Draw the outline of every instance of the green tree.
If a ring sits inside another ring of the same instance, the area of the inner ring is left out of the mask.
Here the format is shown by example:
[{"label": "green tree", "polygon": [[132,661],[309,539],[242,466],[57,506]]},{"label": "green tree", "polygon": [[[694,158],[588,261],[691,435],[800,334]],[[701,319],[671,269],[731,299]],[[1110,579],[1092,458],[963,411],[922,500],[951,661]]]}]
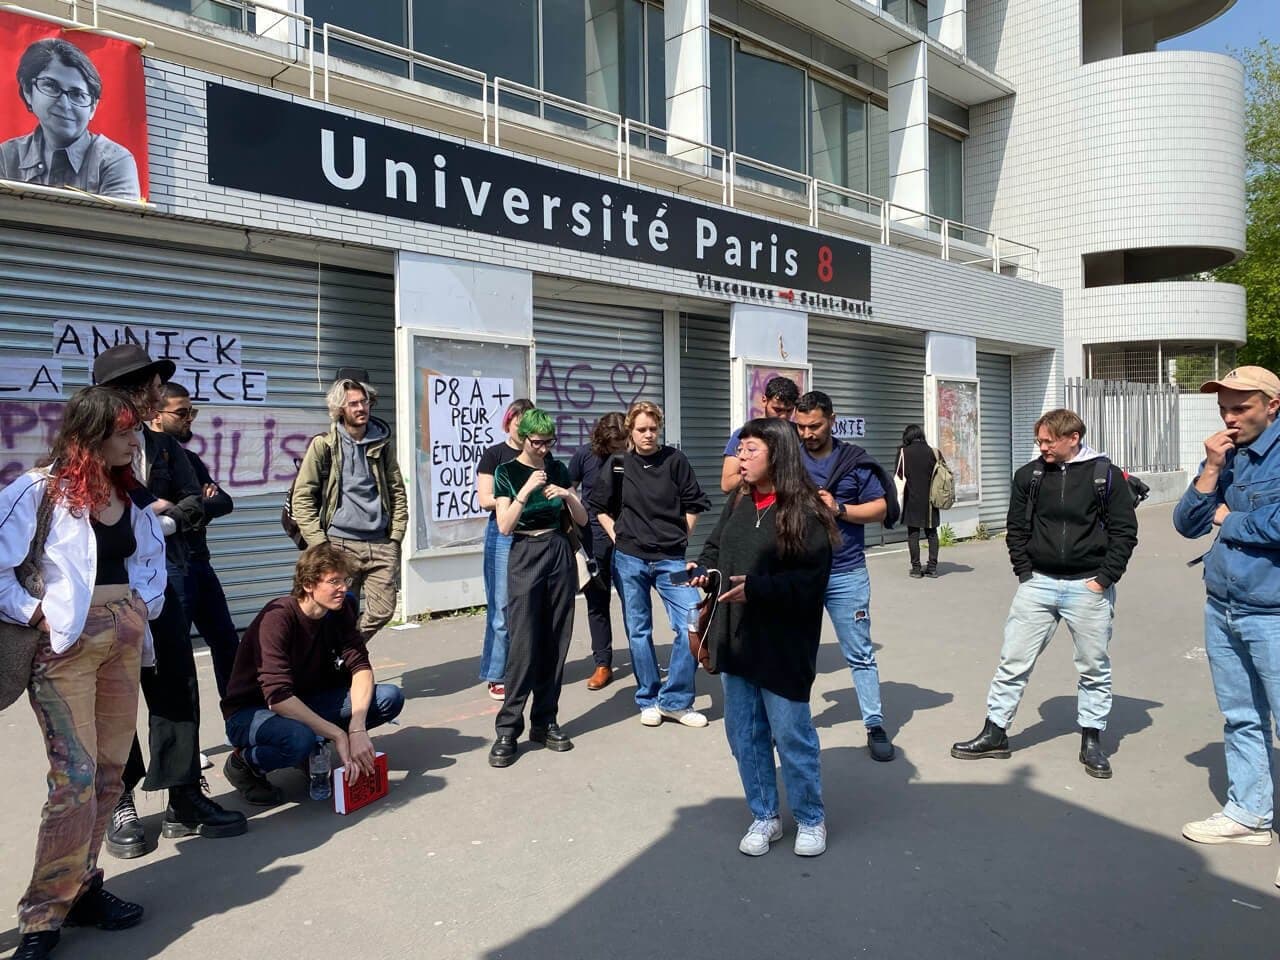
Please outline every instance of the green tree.
[{"label": "green tree", "polygon": [[1235,263],[1215,271],[1214,278],[1244,286],[1247,298],[1247,343],[1239,352],[1239,362],[1262,365],[1272,370],[1280,370],[1280,46],[1264,38],[1258,45],[1240,55],[1246,71],[1246,191],[1247,199],[1246,256]]}]

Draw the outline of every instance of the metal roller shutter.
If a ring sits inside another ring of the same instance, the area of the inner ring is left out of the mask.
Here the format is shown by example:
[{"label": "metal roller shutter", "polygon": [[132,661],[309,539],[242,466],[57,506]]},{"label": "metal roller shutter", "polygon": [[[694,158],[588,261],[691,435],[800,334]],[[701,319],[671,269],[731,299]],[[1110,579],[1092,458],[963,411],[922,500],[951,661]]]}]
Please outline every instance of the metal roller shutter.
[{"label": "metal roller shutter", "polygon": [[642,399],[664,404],[663,321],[662,312],[615,306],[536,299],[534,304],[535,378],[537,405],[557,417],[557,457],[567,462],[577,447],[587,443],[598,417],[613,411],[625,412],[632,402]]},{"label": "metal roller shutter", "polygon": [[1011,358],[1003,355],[979,353],[977,359],[981,403],[980,420],[982,467],[981,471],[982,497],[979,514],[980,521],[991,531],[1005,529],[1011,489],[1012,449]]},{"label": "metal roller shutter", "polygon": [[[903,429],[910,423],[924,424],[923,380],[925,373],[925,355],[923,335],[911,335],[909,340],[892,340],[851,332],[848,323],[811,317],[809,323],[809,359],[813,369],[813,386],[831,395],[837,414],[865,417],[867,435],[856,442],[876,458],[887,471],[893,471]],[[905,540],[906,532],[901,526],[887,532],[877,524],[866,527],[866,544],[874,545]]]},{"label": "metal roller shutter", "polygon": [[[197,247],[161,246],[93,236],[30,231],[0,226],[0,348],[5,356],[49,357],[52,322],[66,319],[188,328],[240,336],[243,367],[267,372],[268,395],[263,414],[294,409],[316,413],[311,432],[323,430],[327,421],[323,394],[336,367],[346,364],[366,367],[383,394],[378,413],[394,421],[394,295],[392,276],[247,256]],[[256,480],[242,471],[232,489],[236,511],[209,526],[209,544],[237,626],[244,627],[268,599],[288,592],[297,551],[280,530],[281,482],[264,476],[260,482],[277,490],[253,495]],[[219,430],[220,413],[250,410],[246,407],[206,407],[194,426],[199,436],[214,430],[211,445],[224,466],[215,466],[215,454],[206,448],[205,461],[224,484],[244,444],[239,433]],[[87,384],[87,364],[66,363],[64,395]],[[292,472],[291,458],[277,450],[272,477]],[[273,429],[270,419],[263,419],[263,431]]]},{"label": "metal roller shutter", "polygon": [[680,347],[681,447],[692,466],[700,485],[710,498],[713,507],[699,521],[691,538],[687,555],[691,558],[696,557],[719,516],[725,497],[719,486],[725,444],[733,428],[729,416],[731,397],[730,326],[729,319],[682,314],[680,318]]}]

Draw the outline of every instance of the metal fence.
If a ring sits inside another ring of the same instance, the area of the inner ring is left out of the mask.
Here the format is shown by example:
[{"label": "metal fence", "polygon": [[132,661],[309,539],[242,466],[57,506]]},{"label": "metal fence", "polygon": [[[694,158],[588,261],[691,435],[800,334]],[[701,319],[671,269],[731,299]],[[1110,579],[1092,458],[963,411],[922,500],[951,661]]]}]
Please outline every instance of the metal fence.
[{"label": "metal fence", "polygon": [[1114,463],[1128,471],[1165,471],[1179,469],[1179,391],[1176,384],[1071,378],[1066,383],[1066,406],[1079,414],[1087,426],[1087,442],[1094,448],[1107,454]]}]

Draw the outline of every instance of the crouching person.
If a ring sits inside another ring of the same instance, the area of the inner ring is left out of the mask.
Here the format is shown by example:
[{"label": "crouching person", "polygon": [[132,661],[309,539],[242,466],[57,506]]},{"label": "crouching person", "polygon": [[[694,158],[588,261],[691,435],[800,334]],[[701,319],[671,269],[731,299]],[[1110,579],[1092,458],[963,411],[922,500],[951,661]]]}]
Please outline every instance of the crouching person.
[{"label": "crouching person", "polygon": [[282,793],[264,776],[272,770],[304,766],[320,738],[332,741],[351,781],[374,772],[374,749],[367,731],[397,718],[403,707],[403,692],[394,685],[375,683],[365,642],[358,628],[355,604],[349,597],[350,569],[346,554],[326,542],[304,550],[296,564],[292,595],[271,600],[249,626],[237,651],[226,695],[221,702],[228,738],[234,749],[223,768],[228,780],[252,804],[267,806],[280,802]]}]

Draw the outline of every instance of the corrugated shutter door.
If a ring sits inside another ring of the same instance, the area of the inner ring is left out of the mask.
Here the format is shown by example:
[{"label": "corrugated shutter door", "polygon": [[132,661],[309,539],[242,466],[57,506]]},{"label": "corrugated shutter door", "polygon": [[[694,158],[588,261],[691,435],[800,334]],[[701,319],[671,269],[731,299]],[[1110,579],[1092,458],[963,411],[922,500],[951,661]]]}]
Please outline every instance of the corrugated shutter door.
[{"label": "corrugated shutter door", "polygon": [[978,353],[977,358],[981,403],[980,420],[982,467],[981,473],[982,493],[979,518],[990,531],[1005,529],[1011,487],[1012,462],[1011,387],[1011,359],[1005,355]]},{"label": "corrugated shutter door", "polygon": [[720,488],[724,446],[733,428],[729,421],[731,397],[730,326],[729,319],[682,314],[680,319],[681,377],[681,448],[690,462],[700,485],[711,500],[711,510],[700,519],[691,538],[687,555],[691,559],[697,556],[719,517],[725,498]]},{"label": "corrugated shutter door", "polygon": [[576,448],[588,442],[597,419],[607,412],[625,412],[632,402],[643,399],[664,405],[663,320],[662,312],[606,305],[536,299],[534,305],[536,392],[538,406],[556,416],[558,441],[555,456],[567,463]]},{"label": "corrugated shutter door", "polygon": [[[865,417],[867,436],[855,442],[867,450],[890,473],[894,468],[903,430],[910,423],[924,424],[924,395],[925,353],[922,335],[918,341],[891,340],[850,333],[846,323],[811,317],[809,323],[809,359],[813,369],[813,388],[829,393],[839,415]],[[905,540],[906,530],[900,526],[886,532],[877,524],[866,527],[866,542],[868,546]]]},{"label": "corrugated shutter door", "polygon": [[[392,276],[237,255],[220,250],[153,245],[85,235],[68,235],[0,227],[0,348],[5,356],[49,357],[53,322],[68,319],[184,328],[240,336],[243,367],[267,372],[269,397],[261,412],[314,411],[314,421],[306,420],[308,433],[320,432],[328,422],[323,393],[339,365],[365,366],[383,394],[377,413],[394,421],[394,297]],[[244,628],[267,600],[289,592],[297,551],[279,527],[283,491],[253,494],[257,476],[236,463],[236,456],[250,447],[236,431],[219,429],[220,412],[249,410],[245,407],[206,408],[194,427],[209,440],[203,456],[219,481],[233,477],[234,512],[209,526],[209,544],[237,625]],[[65,363],[64,396],[88,383],[88,363]],[[293,473],[291,457],[277,448],[271,474]]]}]

